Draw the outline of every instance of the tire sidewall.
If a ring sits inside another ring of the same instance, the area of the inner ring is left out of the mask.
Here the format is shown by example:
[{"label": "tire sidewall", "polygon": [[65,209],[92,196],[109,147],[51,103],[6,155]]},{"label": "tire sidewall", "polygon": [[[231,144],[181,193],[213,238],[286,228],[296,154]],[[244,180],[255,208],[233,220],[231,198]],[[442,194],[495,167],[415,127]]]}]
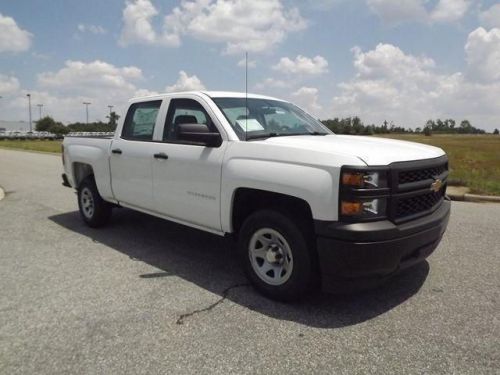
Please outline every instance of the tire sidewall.
[{"label": "tire sidewall", "polygon": [[[290,301],[298,299],[310,290],[313,284],[314,276],[313,258],[310,249],[307,237],[302,229],[292,220],[287,216],[279,212],[270,210],[262,210],[251,215],[243,224],[238,239],[238,246],[239,256],[248,278],[259,291],[265,295],[274,299],[285,301]],[[267,283],[259,277],[253,269],[249,255],[249,244],[253,234],[263,228],[272,228],[281,234],[287,241],[293,257],[293,268],[289,279],[284,283],[280,285],[272,285]]]},{"label": "tire sidewall", "polygon": [[[84,180],[80,185],[78,189],[78,203],[80,214],[82,218],[89,226],[94,227],[98,227],[106,224],[109,219],[111,212],[111,207],[107,202],[103,200],[99,193],[96,185],[94,179],[89,177]],[[87,189],[91,194],[93,199],[94,209],[92,217],[89,217],[85,215],[82,205],[82,192]]]}]

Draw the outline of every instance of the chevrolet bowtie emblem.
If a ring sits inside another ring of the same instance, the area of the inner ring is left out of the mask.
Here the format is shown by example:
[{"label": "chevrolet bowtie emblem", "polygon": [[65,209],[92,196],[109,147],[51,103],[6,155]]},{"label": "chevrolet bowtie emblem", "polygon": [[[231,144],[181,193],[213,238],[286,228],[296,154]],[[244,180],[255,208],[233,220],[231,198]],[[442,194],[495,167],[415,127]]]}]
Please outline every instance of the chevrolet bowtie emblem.
[{"label": "chevrolet bowtie emblem", "polygon": [[439,192],[443,184],[441,180],[440,179],[436,179],[430,186],[430,190],[437,193],[438,192]]}]

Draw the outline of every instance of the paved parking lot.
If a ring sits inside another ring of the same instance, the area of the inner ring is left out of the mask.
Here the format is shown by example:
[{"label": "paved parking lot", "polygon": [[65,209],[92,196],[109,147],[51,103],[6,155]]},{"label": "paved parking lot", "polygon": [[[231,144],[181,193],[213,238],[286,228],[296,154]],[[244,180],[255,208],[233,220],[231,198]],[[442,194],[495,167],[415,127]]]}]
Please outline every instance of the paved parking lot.
[{"label": "paved parking lot", "polygon": [[58,156],[0,150],[0,184],[7,193],[0,206],[0,374],[113,373],[149,374],[160,373],[372,373],[389,374],[414,373],[499,374],[500,367],[500,204],[454,203],[449,228],[442,243],[429,261],[392,280],[379,289],[350,296],[317,295],[300,304],[288,305],[267,300],[254,292],[240,272],[230,241],[125,209],[115,209],[113,223],[105,229],[93,230],[84,226],[78,217],[75,193],[60,184],[61,164]]}]

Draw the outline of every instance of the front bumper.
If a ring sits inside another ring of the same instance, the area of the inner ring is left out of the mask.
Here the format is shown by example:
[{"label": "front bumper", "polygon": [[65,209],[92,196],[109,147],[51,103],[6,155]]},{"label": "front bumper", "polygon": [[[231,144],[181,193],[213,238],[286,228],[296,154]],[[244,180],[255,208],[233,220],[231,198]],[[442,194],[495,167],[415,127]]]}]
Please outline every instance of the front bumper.
[{"label": "front bumper", "polygon": [[322,279],[323,289],[330,292],[341,293],[367,288],[381,283],[399,271],[421,262],[433,252],[439,243],[448,223],[451,205],[449,200],[444,200],[438,209],[431,214],[403,224],[397,225],[389,221],[383,221],[360,223],[314,222],[317,236],[317,247]]}]

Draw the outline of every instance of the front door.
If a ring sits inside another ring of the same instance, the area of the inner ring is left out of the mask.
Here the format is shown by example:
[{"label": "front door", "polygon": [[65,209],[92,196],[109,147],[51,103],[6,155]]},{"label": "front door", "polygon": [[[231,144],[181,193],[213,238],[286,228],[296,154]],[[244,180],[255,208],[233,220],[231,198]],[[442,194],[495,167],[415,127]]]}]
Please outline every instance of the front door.
[{"label": "front door", "polygon": [[202,123],[208,125],[212,131],[218,131],[212,120],[208,109],[195,99],[171,99],[167,114],[163,137],[163,143],[154,143],[155,153],[164,155],[164,158],[156,158],[153,163],[153,199],[155,208],[169,217],[217,231],[221,231],[220,210],[221,171],[224,150],[226,142],[217,148],[183,143],[177,139],[177,125],[184,123]]}]

